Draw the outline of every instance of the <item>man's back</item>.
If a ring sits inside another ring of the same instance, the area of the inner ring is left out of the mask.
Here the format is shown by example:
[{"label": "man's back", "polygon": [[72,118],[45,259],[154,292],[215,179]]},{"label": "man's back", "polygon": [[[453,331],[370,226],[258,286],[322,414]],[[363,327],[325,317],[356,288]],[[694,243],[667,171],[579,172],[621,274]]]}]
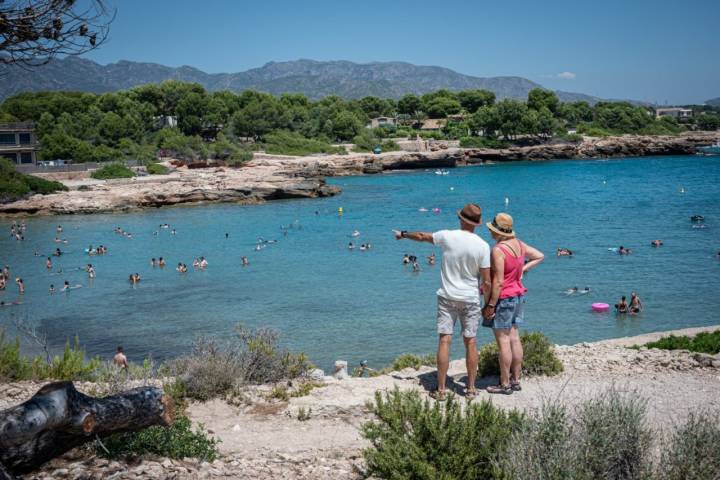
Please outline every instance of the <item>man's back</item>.
[{"label": "man's back", "polygon": [[487,242],[474,233],[463,230],[443,230],[433,233],[433,243],[441,248],[443,253],[441,272],[441,286],[437,293],[441,297],[451,300],[467,302],[479,302],[479,287],[478,280],[480,268],[490,268],[490,249]]}]

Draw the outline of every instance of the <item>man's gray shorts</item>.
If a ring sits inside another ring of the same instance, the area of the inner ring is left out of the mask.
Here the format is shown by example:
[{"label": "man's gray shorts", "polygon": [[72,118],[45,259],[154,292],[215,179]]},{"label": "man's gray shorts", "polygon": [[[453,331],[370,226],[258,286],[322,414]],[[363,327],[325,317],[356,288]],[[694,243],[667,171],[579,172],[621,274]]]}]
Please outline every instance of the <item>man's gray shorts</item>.
[{"label": "man's gray shorts", "polygon": [[445,334],[452,335],[455,323],[459,320],[461,324],[462,332],[463,336],[467,338],[474,338],[477,332],[478,326],[482,318],[482,311],[480,303],[474,303],[450,300],[438,295],[437,322],[438,334]]}]

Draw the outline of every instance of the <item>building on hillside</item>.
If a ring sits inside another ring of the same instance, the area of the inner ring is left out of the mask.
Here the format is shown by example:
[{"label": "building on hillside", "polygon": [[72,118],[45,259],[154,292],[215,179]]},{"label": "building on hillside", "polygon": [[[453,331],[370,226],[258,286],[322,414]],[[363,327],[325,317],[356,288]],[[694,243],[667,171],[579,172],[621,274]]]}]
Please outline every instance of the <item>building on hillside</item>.
[{"label": "building on hillside", "polygon": [[677,107],[671,108],[658,108],[655,110],[656,118],[667,116],[673,117],[679,121],[686,120],[692,118],[693,114],[692,109],[681,108]]},{"label": "building on hillside", "polygon": [[369,128],[376,128],[388,125],[392,126],[396,126],[397,122],[397,118],[393,117],[380,116],[382,117],[377,117],[370,120],[370,124],[366,126]]},{"label": "building on hillside", "polygon": [[155,116],[154,119],[156,124],[156,128],[160,129],[168,127],[169,128],[174,128],[178,126],[178,120],[176,116]]},{"label": "building on hillside", "polygon": [[24,122],[22,123],[8,123],[0,124],[0,158],[5,158],[17,165],[32,165],[37,164],[37,160],[39,145],[35,132],[35,125],[31,122]]}]

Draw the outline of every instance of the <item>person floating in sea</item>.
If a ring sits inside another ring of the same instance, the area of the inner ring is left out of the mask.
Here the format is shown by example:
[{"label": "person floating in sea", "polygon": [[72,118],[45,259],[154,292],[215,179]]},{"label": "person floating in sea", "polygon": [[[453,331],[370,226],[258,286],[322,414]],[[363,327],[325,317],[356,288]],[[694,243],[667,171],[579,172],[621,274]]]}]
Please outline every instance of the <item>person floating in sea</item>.
[{"label": "person floating in sea", "polygon": [[436,257],[434,253],[431,254],[431,255],[427,257],[428,265],[432,266],[436,264]]},{"label": "person floating in sea", "polygon": [[[459,320],[466,349],[466,362],[467,372],[466,395],[471,398],[477,395],[475,380],[478,367],[476,333],[482,314],[478,284],[481,278],[484,295],[487,300],[491,291],[490,272],[490,249],[488,244],[475,233],[475,228],[481,224],[481,208],[474,204],[468,204],[458,211],[459,228],[454,230],[443,230],[432,233],[422,232],[394,231],[395,238],[430,243],[441,248],[443,252],[441,275],[441,285],[437,293],[437,327],[438,339],[437,362],[437,390],[430,394],[438,400],[446,400],[446,384],[451,343],[455,323]],[[408,262],[411,258],[406,254]]]},{"label": "person floating in sea", "polygon": [[634,292],[632,292],[631,297],[629,309],[631,314],[637,314],[641,312],[644,308],[642,303],[638,295]]},{"label": "person floating in sea", "polygon": [[49,257],[47,257],[46,263],[46,267],[49,271],[50,270],[53,268],[53,264],[51,258]]},{"label": "person floating in sea", "polygon": [[176,268],[176,272],[177,271],[181,273],[186,273],[188,270],[188,268],[186,264],[180,262]]},{"label": "person floating in sea", "polygon": [[62,255],[62,250],[61,252],[60,248],[56,248],[55,252],[53,253],[53,257],[54,256],[58,257]]},{"label": "person floating in sea", "polygon": [[652,241],[651,242],[651,246],[656,248],[662,246],[663,244],[662,240],[657,239]]},{"label": "person floating in sea", "polygon": [[628,313],[629,309],[625,296],[622,296],[620,301],[616,304],[615,303],[615,308],[618,314],[624,314]]},{"label": "person floating in sea", "polygon": [[164,268],[166,266],[166,262],[163,257],[159,257],[158,262],[158,266],[162,268]]},{"label": "person floating in sea", "polygon": [[152,267],[156,267],[158,264],[157,260],[153,257],[152,259],[151,257],[151,265]]},{"label": "person floating in sea", "polygon": [[96,277],[96,273],[94,268],[92,264],[87,264],[86,271],[88,273],[88,277],[91,279],[95,278]]},{"label": "person floating in sea", "polygon": [[225,238],[228,239],[229,237],[229,233],[225,233]]},{"label": "person floating in sea", "polygon": [[17,284],[19,292],[21,295],[25,293],[25,286],[23,281],[22,278],[18,277],[17,279],[16,277],[15,283]]},{"label": "person floating in sea", "polygon": [[579,288],[576,286],[572,288],[565,291],[566,295],[571,295],[575,294],[579,292]]},{"label": "person floating in sea", "polygon": [[51,284],[49,288],[49,292],[50,294],[54,294],[56,291],[55,286],[54,288],[54,284]]},{"label": "person floating in sea", "polygon": [[590,293],[591,291],[590,287],[585,287],[582,291],[578,292],[579,294],[584,295]]},{"label": "person floating in sea", "polygon": [[171,232],[172,235],[176,235],[177,231],[176,233],[176,229],[172,229]]},{"label": "person floating in sea", "polygon": [[122,346],[118,346],[115,354],[113,358],[113,364],[121,369],[125,369],[129,368],[128,361],[124,353],[124,350]]},{"label": "person floating in sea", "polygon": [[241,263],[243,267],[249,266],[249,261],[247,256],[242,256],[241,259]]},{"label": "person floating in sea", "polygon": [[139,283],[141,279],[140,275],[138,273],[134,273],[129,276],[129,279],[130,283],[135,284]]},{"label": "person floating in sea", "polygon": [[408,254],[404,254],[402,261],[403,265],[404,263],[405,265],[410,263],[409,255]]},{"label": "person floating in sea", "polygon": [[4,275],[0,275],[0,291],[5,290],[6,288],[6,279]]},{"label": "person floating in sea", "polygon": [[207,259],[206,261],[205,257],[200,257],[199,266],[199,267],[203,269],[207,268],[208,264]]},{"label": "person floating in sea", "polygon": [[58,233],[62,233],[63,231],[63,227],[60,225],[58,225],[56,229],[57,234]]},{"label": "person floating in sea", "polygon": [[561,247],[560,247],[558,248],[557,249],[556,254],[558,257],[561,256],[573,256],[573,252],[569,249]]},{"label": "person floating in sea", "polygon": [[361,244],[360,249],[360,251],[366,251],[367,248],[365,244]]},{"label": "person floating in sea", "polygon": [[349,242],[348,246],[348,250],[354,250],[354,248],[355,248],[353,243],[351,242]]},{"label": "person floating in sea", "polygon": [[412,264],[412,271],[415,273],[419,273],[420,271],[420,267],[417,261],[413,261]]},{"label": "person floating in sea", "polygon": [[621,255],[629,255],[633,252],[631,250],[624,247],[625,246],[620,246],[618,249],[618,254]]}]

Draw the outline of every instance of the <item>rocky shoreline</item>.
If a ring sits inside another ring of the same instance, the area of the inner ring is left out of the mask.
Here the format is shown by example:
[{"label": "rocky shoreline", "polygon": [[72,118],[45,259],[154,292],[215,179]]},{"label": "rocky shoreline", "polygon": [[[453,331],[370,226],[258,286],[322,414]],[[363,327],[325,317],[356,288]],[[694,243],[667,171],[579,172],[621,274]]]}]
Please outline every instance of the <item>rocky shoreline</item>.
[{"label": "rocky shoreline", "polygon": [[[196,479],[200,478],[311,479],[359,479],[358,469],[362,469],[362,449],[369,445],[359,432],[359,426],[372,418],[365,405],[377,392],[395,389],[426,391],[433,388],[435,368],[423,367],[417,371],[411,368],[371,378],[347,378],[342,380],[326,377],[323,386],[315,389],[308,395],[283,401],[266,399],[271,386],[262,386],[248,394],[253,400],[239,406],[220,400],[191,404],[187,412],[194,422],[202,422],[210,434],[221,440],[219,459],[211,463],[190,459],[174,460],[152,456],[119,460],[105,460],[78,449],[46,464],[43,468],[24,477],[28,479]],[[647,401],[648,420],[653,428],[661,429],[671,422],[682,421],[693,410],[720,411],[720,355],[697,354],[689,352],[626,347],[645,343],[670,334],[693,336],[700,332],[718,330],[720,326],[713,326],[656,333],[568,346],[556,346],[556,353],[564,365],[564,373],[553,377],[535,377],[524,379],[522,392],[508,396],[492,396],[483,392],[474,402],[489,400],[502,408],[526,410],[538,409],[545,400],[560,401],[572,408],[612,387],[637,395]],[[0,409],[20,403],[34,394],[41,385],[31,381],[0,385]],[[465,377],[464,360],[451,361],[449,376],[460,391]],[[78,390],[91,392],[96,388],[92,383],[78,383]],[[310,410],[309,419],[301,421],[296,417],[299,409]],[[497,378],[479,379],[480,386],[495,383]]]},{"label": "rocky shoreline", "polygon": [[631,136],[596,138],[587,137],[580,143],[565,142],[503,149],[451,148],[440,148],[435,151],[415,152],[404,151],[375,154],[359,154],[295,157],[274,156],[261,154],[241,168],[178,169],[171,174],[145,177],[127,180],[65,182],[71,186],[71,191],[47,195],[35,195],[26,199],[0,205],[0,216],[79,214],[104,213],[179,204],[210,202],[231,202],[243,204],[253,204],[278,199],[323,197],[339,194],[340,188],[325,183],[325,177],[382,173],[382,171],[436,168],[447,168],[492,162],[632,156],[694,154],[698,146],[710,144],[720,139],[720,132],[712,133],[695,133],[678,136]]}]

